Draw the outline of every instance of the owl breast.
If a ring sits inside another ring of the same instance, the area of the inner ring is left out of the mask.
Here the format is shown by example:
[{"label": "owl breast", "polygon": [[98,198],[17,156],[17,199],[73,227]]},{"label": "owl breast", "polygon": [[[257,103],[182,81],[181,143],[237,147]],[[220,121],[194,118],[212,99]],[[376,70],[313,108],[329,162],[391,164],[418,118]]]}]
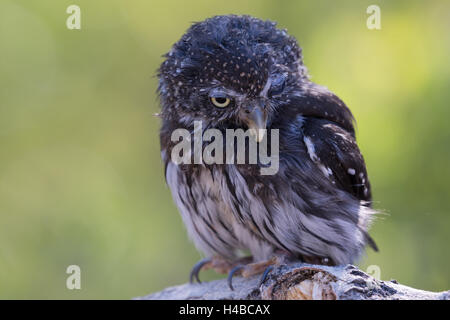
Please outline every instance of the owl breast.
[{"label": "owl breast", "polygon": [[270,258],[275,248],[262,238],[256,222],[241,210],[247,207],[251,199],[245,204],[237,202],[236,192],[250,194],[249,190],[242,190],[242,188],[248,189],[247,184],[242,184],[236,189],[235,182],[244,180],[235,166],[219,167],[208,168],[204,166],[198,167],[194,170],[185,171],[170,161],[167,166],[166,178],[176,204],[180,212],[190,237],[198,249],[208,256],[218,255],[232,260],[242,255],[243,251],[249,250],[255,260],[264,260]]}]

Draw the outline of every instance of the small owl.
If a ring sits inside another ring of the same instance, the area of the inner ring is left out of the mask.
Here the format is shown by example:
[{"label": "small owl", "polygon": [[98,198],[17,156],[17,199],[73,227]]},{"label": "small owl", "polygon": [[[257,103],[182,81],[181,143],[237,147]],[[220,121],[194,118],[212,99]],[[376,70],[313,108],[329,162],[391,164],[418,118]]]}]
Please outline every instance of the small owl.
[{"label": "small owl", "polygon": [[[206,258],[196,264],[191,272],[191,280],[197,279],[200,269],[213,268],[219,272],[229,272],[230,287],[233,274],[248,276],[260,273],[266,275],[274,264],[293,260],[319,264],[336,265],[352,263],[360,257],[367,244],[377,250],[375,243],[368,234],[368,228],[376,212],[371,207],[371,191],[364,160],[356,143],[353,115],[346,105],[329,90],[310,81],[302,59],[302,52],[295,39],[284,30],[277,29],[275,23],[246,16],[227,15],[214,17],[192,25],[165,57],[159,71],[159,94],[162,107],[160,138],[162,158],[164,162],[166,179],[191,239]],[[218,163],[178,164],[170,159],[175,143],[171,137],[175,129],[184,128],[193,134],[195,121],[201,121],[203,131],[212,128],[225,133],[226,129],[263,130],[279,129],[279,170],[273,175],[260,175],[261,163],[251,164]]]}]

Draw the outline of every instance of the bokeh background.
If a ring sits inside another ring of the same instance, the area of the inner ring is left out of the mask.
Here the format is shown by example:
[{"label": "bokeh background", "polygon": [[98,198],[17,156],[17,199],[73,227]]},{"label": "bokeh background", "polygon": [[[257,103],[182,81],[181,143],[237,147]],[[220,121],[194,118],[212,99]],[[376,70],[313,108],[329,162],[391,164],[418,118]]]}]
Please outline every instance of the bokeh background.
[{"label": "bokeh background", "polygon": [[[305,62],[315,82],[327,86],[347,103],[358,121],[358,141],[367,163],[377,207],[386,213],[374,225],[372,233],[380,248],[380,253],[369,252],[359,265],[363,269],[370,265],[380,266],[382,280],[396,279],[403,284],[434,291],[450,289],[450,235],[450,107],[450,2],[446,1],[210,1],[39,0],[1,0],[0,9],[0,298],[36,299],[131,298],[186,281],[191,267],[200,257],[190,242],[164,181],[158,141],[159,120],[151,115],[158,112],[155,72],[162,60],[162,56],[192,23],[217,14],[247,14],[276,21],[296,37],[303,48]],[[67,290],[65,269],[72,264],[81,266],[81,290]],[[81,30],[68,30],[66,8],[73,3],[81,7]],[[368,30],[366,8],[375,3],[381,7],[381,30]],[[208,271],[202,278],[211,279],[218,276]]]}]

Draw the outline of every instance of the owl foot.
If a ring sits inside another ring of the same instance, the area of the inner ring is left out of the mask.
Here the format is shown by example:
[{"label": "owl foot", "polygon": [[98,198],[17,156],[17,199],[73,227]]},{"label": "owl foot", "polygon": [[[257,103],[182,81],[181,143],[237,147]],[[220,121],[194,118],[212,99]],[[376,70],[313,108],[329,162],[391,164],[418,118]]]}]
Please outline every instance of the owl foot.
[{"label": "owl foot", "polygon": [[211,258],[206,258],[201,260],[195,264],[190,273],[190,283],[193,283],[195,279],[199,283],[201,283],[199,276],[200,271],[204,270],[213,269],[218,273],[226,274],[231,273],[236,266],[239,266],[245,263],[249,263],[252,259],[252,257],[245,257],[233,262],[228,261],[225,259],[218,256],[215,256]]},{"label": "owl foot", "polygon": [[266,261],[251,263],[244,265],[243,264],[235,266],[229,273],[227,278],[228,284],[231,290],[234,290],[232,283],[232,280],[235,275],[240,275],[244,277],[249,277],[258,274],[262,274],[259,284],[259,286],[265,281],[268,275],[273,269],[275,265],[280,265],[284,261],[282,257],[276,256]]}]

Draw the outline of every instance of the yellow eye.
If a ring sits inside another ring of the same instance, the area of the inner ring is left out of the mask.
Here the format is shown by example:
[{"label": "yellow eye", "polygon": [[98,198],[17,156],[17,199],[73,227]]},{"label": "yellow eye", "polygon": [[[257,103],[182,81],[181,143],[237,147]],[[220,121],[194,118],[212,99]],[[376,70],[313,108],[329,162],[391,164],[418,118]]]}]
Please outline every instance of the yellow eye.
[{"label": "yellow eye", "polygon": [[224,97],[210,97],[211,101],[216,107],[223,108],[227,107],[230,103],[232,101],[228,98]]}]

